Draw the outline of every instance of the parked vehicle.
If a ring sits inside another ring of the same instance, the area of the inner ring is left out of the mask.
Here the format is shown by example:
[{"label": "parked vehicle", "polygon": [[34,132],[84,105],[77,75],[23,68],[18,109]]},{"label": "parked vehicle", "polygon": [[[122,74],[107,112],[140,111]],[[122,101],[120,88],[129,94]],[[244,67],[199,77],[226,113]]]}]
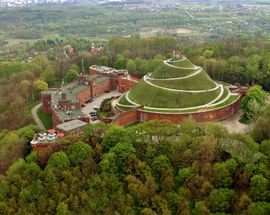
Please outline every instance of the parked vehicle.
[{"label": "parked vehicle", "polygon": [[99,110],[99,107],[98,106],[94,106],[93,109],[95,110]]},{"label": "parked vehicle", "polygon": [[98,117],[97,116],[93,116],[92,118],[91,116],[91,120],[94,121],[98,120]]},{"label": "parked vehicle", "polygon": [[97,116],[97,113],[95,112],[90,112],[89,114],[92,116]]}]

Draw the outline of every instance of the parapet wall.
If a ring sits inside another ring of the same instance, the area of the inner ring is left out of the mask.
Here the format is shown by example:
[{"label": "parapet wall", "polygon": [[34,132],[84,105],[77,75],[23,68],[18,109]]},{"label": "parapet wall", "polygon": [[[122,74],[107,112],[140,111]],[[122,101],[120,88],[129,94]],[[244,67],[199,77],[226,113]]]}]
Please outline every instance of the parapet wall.
[{"label": "parapet wall", "polygon": [[94,97],[97,97],[104,93],[104,92],[112,90],[111,86],[111,82],[110,79],[97,83],[95,83],[95,86],[93,88],[93,93],[92,93]]},{"label": "parapet wall", "polygon": [[116,125],[127,126],[135,122],[145,122],[151,120],[169,120],[173,122],[174,123],[178,123],[186,119],[188,119],[200,122],[212,122],[216,121],[223,120],[230,117],[239,110],[240,106],[241,99],[239,98],[238,100],[231,104],[227,106],[218,109],[199,112],[189,113],[169,114],[171,113],[161,113],[147,112],[143,110],[142,111],[142,107],[138,107],[129,111],[121,113],[117,116],[116,117],[111,123]]},{"label": "parapet wall", "polygon": [[91,96],[91,91],[90,86],[85,89],[76,94],[76,98],[80,101],[80,104],[82,104],[89,100],[89,99]]},{"label": "parapet wall", "polygon": [[45,94],[44,96],[43,94],[41,98],[42,102],[42,109],[44,113],[50,114],[51,112],[51,94]]},{"label": "parapet wall", "polygon": [[138,109],[143,107],[139,107],[135,108],[126,112],[121,113],[117,116],[111,121],[111,124],[122,126],[127,126],[137,121],[138,123],[140,115],[139,117],[140,111],[139,113]]},{"label": "parapet wall", "polygon": [[122,78],[123,79],[119,79],[118,82],[118,91],[121,93],[123,93],[129,90],[137,84],[138,83],[133,80],[126,79]]}]

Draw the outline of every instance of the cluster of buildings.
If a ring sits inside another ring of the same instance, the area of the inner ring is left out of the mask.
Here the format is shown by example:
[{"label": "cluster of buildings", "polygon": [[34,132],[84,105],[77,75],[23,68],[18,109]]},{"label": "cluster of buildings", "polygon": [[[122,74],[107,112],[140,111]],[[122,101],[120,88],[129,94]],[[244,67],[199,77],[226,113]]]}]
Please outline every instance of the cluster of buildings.
[{"label": "cluster of buildings", "polygon": [[122,93],[128,90],[136,84],[136,80],[132,79],[126,70],[117,70],[109,67],[101,66],[94,65],[89,68],[90,74],[82,73],[76,80],[71,83],[64,85],[60,88],[56,88],[50,89],[42,92],[42,108],[44,113],[47,113],[52,115],[53,128],[60,124],[73,120],[78,119],[87,123],[90,123],[90,117],[82,112],[82,108],[86,102],[99,96],[105,93],[110,91],[117,90]]},{"label": "cluster of buildings", "polygon": [[[175,69],[179,69],[179,77],[161,79],[150,76],[158,74],[160,70],[156,70],[152,73],[145,76],[140,82],[129,74],[126,70],[118,70],[109,67],[93,65],[89,69],[89,75],[83,71],[76,80],[59,88],[48,89],[42,92],[42,106],[43,112],[52,115],[52,129],[48,131],[36,135],[31,143],[33,150],[38,151],[42,151],[46,150],[59,138],[71,133],[79,133],[84,127],[90,123],[91,119],[89,114],[85,114],[82,109],[89,101],[111,91],[116,90],[124,95],[114,97],[111,103],[114,116],[110,117],[100,117],[100,121],[117,125],[126,126],[136,122],[143,122],[151,120],[169,120],[173,122],[178,123],[186,119],[192,119],[203,122],[221,120],[229,117],[235,113],[239,109],[241,97],[245,95],[247,90],[238,86],[229,86],[217,83],[213,81],[214,85],[211,89],[197,88],[193,90],[182,89],[184,86],[181,81],[183,79],[193,87],[195,79],[201,80],[203,83],[205,77],[202,68],[195,66],[184,57],[177,59],[164,61],[164,65],[160,66],[164,74],[170,75],[174,74]],[[151,82],[153,80],[161,80],[169,83],[174,82],[176,78],[179,83],[178,88],[174,89],[163,87]],[[190,103],[190,99],[198,98],[198,94],[202,94],[205,98],[205,94],[210,94],[206,101],[195,101],[193,106],[188,107],[184,102]],[[180,107],[167,107],[171,99],[181,100]],[[182,64],[186,66],[190,71],[187,76],[181,76],[183,68]],[[161,107],[155,106],[159,100],[168,101]],[[145,91],[133,94],[138,89],[144,89]],[[149,106],[149,100],[154,104]],[[228,103],[229,98],[234,99]],[[141,97],[149,99],[146,101]],[[163,96],[168,94],[168,98]],[[218,94],[213,93],[217,90]],[[138,103],[141,101],[145,103]]]},{"label": "cluster of buildings", "polygon": [[112,7],[119,8],[123,10],[136,11],[143,11],[158,12],[163,11],[174,10],[176,9],[174,8],[179,6],[179,2],[175,1],[131,1],[124,1],[118,0],[120,1],[115,0],[113,1],[106,1],[102,2],[102,5],[104,5]]},{"label": "cluster of buildings", "polygon": [[63,84],[61,88],[51,88],[42,92],[41,98],[42,102],[42,108],[43,112],[52,115],[52,128],[46,132],[41,132],[35,136],[31,143],[33,150],[37,151],[41,151],[43,150],[53,143],[55,143],[57,139],[61,138],[67,134],[73,133],[77,133],[83,130],[84,127],[90,123],[91,119],[89,115],[83,113],[82,109],[89,100],[98,97],[103,94],[114,90],[118,90],[121,93],[128,91],[131,88],[137,83],[137,79],[130,76],[126,70],[117,70],[110,67],[93,65],[89,69],[89,74],[85,74],[84,70],[76,80],[66,85]]},{"label": "cluster of buildings", "polygon": [[93,3],[98,1],[84,0],[0,0],[0,7],[23,7],[39,5],[46,5],[67,4],[71,4],[88,3]]}]

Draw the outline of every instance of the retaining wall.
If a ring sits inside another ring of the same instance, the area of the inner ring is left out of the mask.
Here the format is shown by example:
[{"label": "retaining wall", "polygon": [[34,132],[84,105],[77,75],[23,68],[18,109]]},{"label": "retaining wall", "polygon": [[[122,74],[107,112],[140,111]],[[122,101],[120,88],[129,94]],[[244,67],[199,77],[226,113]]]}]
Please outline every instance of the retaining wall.
[{"label": "retaining wall", "polygon": [[121,113],[117,116],[115,118],[111,123],[117,125],[126,126],[131,124],[137,121],[141,122],[145,122],[151,120],[169,120],[173,122],[174,123],[178,123],[186,119],[189,119],[200,122],[212,122],[216,121],[223,120],[230,117],[239,110],[240,106],[241,99],[239,98],[238,100],[231,104],[227,106],[217,109],[213,110],[209,110],[200,112],[188,113],[171,114],[169,113],[159,113],[147,112],[142,109],[142,107],[138,107],[129,111]]},{"label": "retaining wall", "polygon": [[123,93],[129,90],[137,84],[138,83],[133,80],[126,79],[122,78],[124,79],[119,79],[118,82],[118,91],[121,93]]},{"label": "retaining wall", "polygon": [[139,120],[139,113],[138,109],[143,107],[138,107],[136,108],[135,108],[126,112],[121,113],[117,116],[111,121],[111,124],[122,126],[127,126],[135,122],[138,122]]}]

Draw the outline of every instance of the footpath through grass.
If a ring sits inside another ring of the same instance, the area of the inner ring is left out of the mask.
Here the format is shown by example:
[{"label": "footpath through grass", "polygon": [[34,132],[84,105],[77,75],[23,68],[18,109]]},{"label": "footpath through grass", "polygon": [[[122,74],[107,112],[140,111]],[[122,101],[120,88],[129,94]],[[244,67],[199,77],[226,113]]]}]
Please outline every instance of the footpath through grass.
[{"label": "footpath through grass", "polygon": [[40,119],[43,123],[46,129],[51,129],[52,127],[52,116],[49,114],[47,114],[43,113],[42,108],[41,106],[37,111],[37,114]]}]

